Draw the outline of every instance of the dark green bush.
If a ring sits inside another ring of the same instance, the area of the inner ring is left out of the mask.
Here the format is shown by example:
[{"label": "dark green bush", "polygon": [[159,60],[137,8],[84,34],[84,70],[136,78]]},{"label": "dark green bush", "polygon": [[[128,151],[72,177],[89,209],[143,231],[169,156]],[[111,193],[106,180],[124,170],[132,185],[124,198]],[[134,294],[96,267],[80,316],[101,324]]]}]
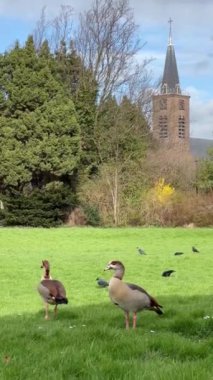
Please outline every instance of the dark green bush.
[{"label": "dark green bush", "polygon": [[0,220],[2,219],[2,224],[9,226],[25,226],[40,227],[38,226],[46,227],[57,226],[65,222],[70,212],[76,205],[76,196],[72,194],[70,188],[64,186],[59,188],[55,187],[47,189],[37,189],[28,194],[21,194],[17,192],[14,192],[8,196],[4,196],[4,208],[1,212]]},{"label": "dark green bush", "polygon": [[85,216],[86,222],[87,225],[96,226],[100,226],[101,224],[101,219],[98,207],[94,205],[84,204],[80,206],[82,207]]}]

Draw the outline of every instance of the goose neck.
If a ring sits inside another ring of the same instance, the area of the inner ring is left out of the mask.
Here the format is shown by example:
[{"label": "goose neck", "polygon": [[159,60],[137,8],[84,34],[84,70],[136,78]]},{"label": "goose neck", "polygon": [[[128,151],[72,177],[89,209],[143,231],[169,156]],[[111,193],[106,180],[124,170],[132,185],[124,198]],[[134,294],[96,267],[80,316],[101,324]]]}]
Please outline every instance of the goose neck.
[{"label": "goose neck", "polygon": [[122,268],[118,268],[120,269],[116,269],[114,276],[114,278],[116,278],[120,280],[122,280],[122,279],[124,275],[124,269]]}]

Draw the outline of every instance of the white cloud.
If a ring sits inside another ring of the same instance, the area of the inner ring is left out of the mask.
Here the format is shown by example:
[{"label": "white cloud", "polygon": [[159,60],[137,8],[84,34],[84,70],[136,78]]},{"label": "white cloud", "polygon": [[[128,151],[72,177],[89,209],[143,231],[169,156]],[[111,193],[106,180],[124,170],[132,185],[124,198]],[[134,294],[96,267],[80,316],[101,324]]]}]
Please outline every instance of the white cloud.
[{"label": "white cloud", "polygon": [[[134,7],[136,20],[142,25],[150,25],[154,23],[163,26],[164,24],[167,28],[166,22],[170,17],[174,20],[175,30],[177,32],[183,37],[183,31],[189,30],[193,25],[195,29],[203,28],[201,26],[207,27],[212,26],[213,3],[212,0],[152,0],[146,1],[130,0],[130,6]],[[209,38],[211,33],[209,31]],[[196,40],[197,37],[194,36]],[[210,31],[213,29],[209,29]]]},{"label": "white cloud", "polygon": [[39,17],[41,13],[42,7],[46,7],[48,18],[50,18],[57,15],[59,9],[62,4],[71,6],[74,10],[75,14],[82,10],[88,8],[92,0],[83,1],[85,0],[67,0],[63,1],[55,0],[37,0],[33,1],[25,0],[0,0],[0,16],[5,17],[26,20],[36,21]]},{"label": "white cloud", "polygon": [[190,87],[185,90],[191,95],[190,102],[190,125],[191,137],[213,139],[213,99],[206,99],[206,92],[201,92],[197,89],[193,87]]}]

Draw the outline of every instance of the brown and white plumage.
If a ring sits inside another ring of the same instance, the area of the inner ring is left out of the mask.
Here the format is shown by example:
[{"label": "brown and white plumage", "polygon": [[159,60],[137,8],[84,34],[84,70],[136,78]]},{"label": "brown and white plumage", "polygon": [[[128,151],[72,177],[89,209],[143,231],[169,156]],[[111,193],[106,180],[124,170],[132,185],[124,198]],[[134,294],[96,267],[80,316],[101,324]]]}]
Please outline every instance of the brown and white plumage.
[{"label": "brown and white plumage", "polygon": [[162,306],[151,296],[144,289],[137,285],[128,283],[124,283],[122,280],[124,275],[125,269],[124,265],[119,261],[113,260],[107,264],[105,270],[115,270],[115,274],[111,279],[109,283],[109,295],[113,303],[123,309],[125,313],[126,328],[129,328],[129,313],[133,311],[133,328],[137,327],[136,326],[137,312],[141,311],[145,309],[154,311],[159,315],[163,314],[162,309],[161,311]]},{"label": "brown and white plumage", "polygon": [[41,281],[38,286],[38,291],[42,298],[45,304],[45,319],[49,319],[48,310],[48,304],[55,305],[54,312],[56,316],[57,313],[57,308],[58,304],[67,304],[68,300],[66,296],[66,291],[63,285],[60,281],[52,279],[50,275],[50,266],[48,261],[43,259],[42,263],[41,268],[44,268],[44,275],[41,280]]}]

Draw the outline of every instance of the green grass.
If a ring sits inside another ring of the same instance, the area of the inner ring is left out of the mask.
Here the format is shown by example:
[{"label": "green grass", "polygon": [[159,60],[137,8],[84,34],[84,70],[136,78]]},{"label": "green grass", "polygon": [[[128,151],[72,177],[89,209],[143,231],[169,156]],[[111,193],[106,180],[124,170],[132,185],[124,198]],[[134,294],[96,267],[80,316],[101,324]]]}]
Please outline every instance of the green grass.
[{"label": "green grass", "polygon": [[[42,229],[0,228],[0,294],[1,298],[0,315],[0,380],[54,380],[84,379],[99,380],[127,380],[213,380],[213,236],[212,229],[184,229],[136,228],[114,229],[76,228]],[[103,271],[106,263],[113,259],[120,259],[126,266],[125,280],[142,286],[163,305],[165,314],[161,317],[149,311],[138,314],[138,329],[125,331],[123,312],[110,303],[107,289],[98,289],[95,279],[99,276],[109,280],[111,273]],[[43,305],[36,289],[41,276],[40,264],[42,259],[49,259],[51,266],[51,273],[53,277],[63,281],[68,293],[69,304],[60,306],[57,319],[53,319],[53,311],[50,306],[50,320],[45,322]],[[177,271],[172,277],[166,278],[161,276],[162,270],[173,269]],[[136,250],[136,246],[143,246],[147,252],[147,256],[140,256]],[[193,244],[200,249],[200,254],[194,254],[190,251]],[[184,256],[174,256],[174,251],[184,251]]]}]

